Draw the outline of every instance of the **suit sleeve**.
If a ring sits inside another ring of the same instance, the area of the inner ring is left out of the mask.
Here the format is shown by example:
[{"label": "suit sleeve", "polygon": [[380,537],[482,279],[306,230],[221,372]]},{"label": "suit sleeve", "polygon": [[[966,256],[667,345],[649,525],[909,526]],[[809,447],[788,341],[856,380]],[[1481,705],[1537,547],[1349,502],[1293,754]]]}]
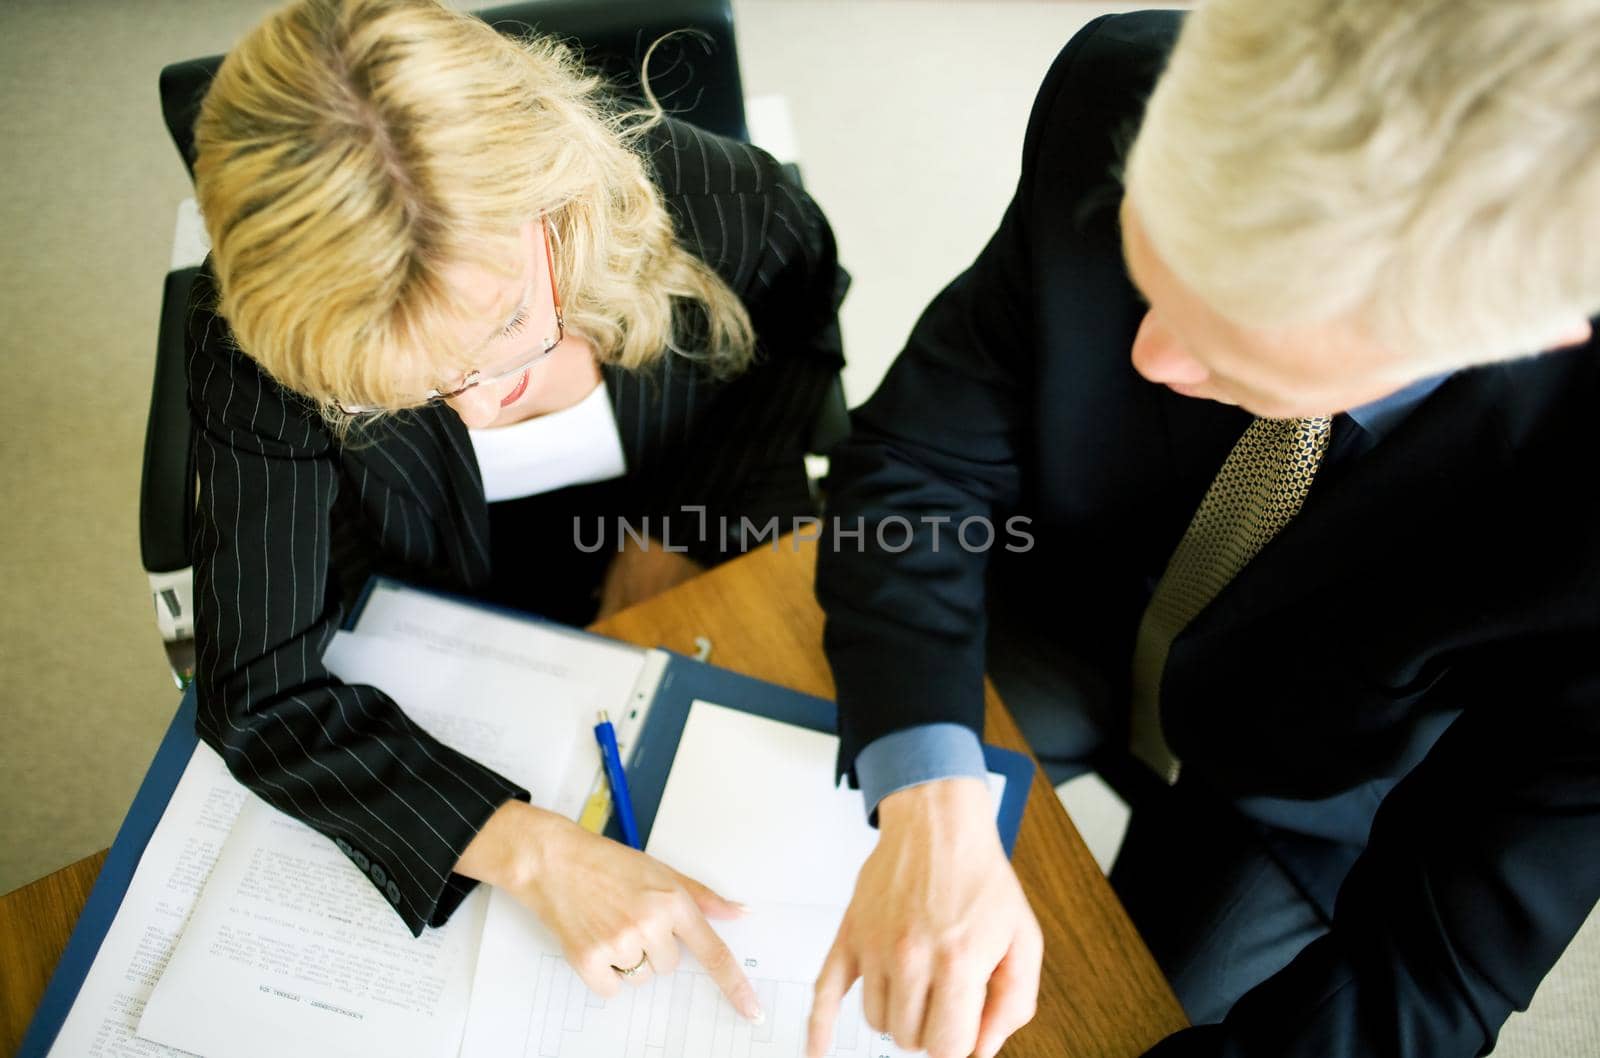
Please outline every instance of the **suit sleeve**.
[{"label": "suit sleeve", "polygon": [[1151,1058],[1350,1058],[1366,1055],[1435,1058],[1484,1054],[1511,1011],[1525,1009],[1538,985],[1600,898],[1600,674],[1576,670],[1592,652],[1594,628],[1525,655],[1503,677],[1485,680],[1486,693],[1460,715],[1422,762],[1384,799],[1367,846],[1339,892],[1329,933],[1307,946],[1291,964],[1241,998],[1221,1024],[1181,1031],[1149,1052]]},{"label": "suit sleeve", "polygon": [[1019,452],[1032,429],[1030,397],[1035,339],[1032,240],[1033,163],[1046,126],[1058,119],[1056,103],[1085,43],[1096,31],[1091,25],[1066,46],[1042,86],[1026,135],[1020,183],[1000,225],[973,264],[932,300],[876,394],[853,414],[853,435],[833,453],[828,500],[829,533],[820,552],[816,588],[826,614],[825,645],[837,685],[841,742],[838,770],[851,776],[859,750],[886,735],[921,724],[954,723],[982,732],[987,550],[959,546],[958,533],[965,522],[976,540],[984,523],[993,527],[995,546],[1011,546],[1007,523],[1019,500]]},{"label": "suit sleeve", "polygon": [[208,308],[214,301],[210,277],[203,271],[191,301],[189,379],[199,485],[194,553],[196,605],[198,733],[220,755],[236,778],[268,803],[331,838],[395,908],[413,934],[443,923],[476,883],[451,871],[463,851],[492,813],[509,798],[529,799],[527,791],[435,740],[376,687],[342,684],[326,670],[320,657],[341,619],[337,590],[330,590],[330,513],[339,484],[336,446],[317,416],[265,376],[234,344],[225,323]]}]

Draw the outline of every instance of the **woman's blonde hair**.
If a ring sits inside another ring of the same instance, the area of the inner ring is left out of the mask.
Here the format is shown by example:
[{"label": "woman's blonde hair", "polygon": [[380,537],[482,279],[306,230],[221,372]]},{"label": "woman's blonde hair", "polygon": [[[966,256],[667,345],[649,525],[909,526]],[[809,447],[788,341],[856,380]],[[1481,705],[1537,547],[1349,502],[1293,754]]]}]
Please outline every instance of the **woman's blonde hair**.
[{"label": "woman's blonde hair", "polygon": [[755,338],[743,304],[712,270],[676,243],[669,217],[634,145],[659,112],[622,111],[568,49],[549,39],[511,40],[475,17],[427,0],[300,0],[271,15],[227,55],[203,103],[197,124],[195,177],[199,204],[212,242],[219,306],[241,348],[281,384],[316,401],[330,421],[342,421],[335,402],[390,408],[412,401],[434,383],[478,366],[449,339],[452,323],[480,317],[443,278],[446,267],[472,264],[506,277],[521,275],[520,227],[544,211],[550,220],[556,272],[569,329],[584,334],[601,360],[635,369],[687,344],[720,375],[740,371],[751,358]]},{"label": "woman's blonde hair", "polygon": [[1126,163],[1126,184],[1152,244],[1170,269],[1218,312],[1245,326],[1272,327],[1344,319],[1356,322],[1394,354],[1443,367],[1490,361],[1547,347],[1574,320],[1600,310],[1600,4],[1582,0],[1209,0],[1189,15]]}]

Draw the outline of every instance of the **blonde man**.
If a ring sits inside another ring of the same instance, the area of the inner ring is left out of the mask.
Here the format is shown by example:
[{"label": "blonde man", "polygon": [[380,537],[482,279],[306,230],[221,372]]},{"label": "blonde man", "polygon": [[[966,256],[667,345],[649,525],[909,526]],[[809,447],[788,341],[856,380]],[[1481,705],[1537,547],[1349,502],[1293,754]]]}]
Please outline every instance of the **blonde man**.
[{"label": "blonde man", "polygon": [[[1094,766],[1130,795],[1135,815],[1111,879],[1196,1025],[1155,1047],[1152,1056],[1465,1058],[1489,1050],[1506,1015],[1523,1006],[1600,895],[1600,501],[1593,485],[1600,369],[1588,319],[1600,306],[1600,5],[1575,0],[1211,0],[1188,18],[1155,12],[1097,20],[1063,50],[1034,105],[1015,199],[978,261],[934,300],[834,464],[829,505],[842,530],[817,573],[841,709],[841,769],[859,778],[882,832],[817,987],[811,1054],[823,1053],[841,993],[860,977],[868,1021],[934,1058],[989,1057],[1032,1014],[1041,974],[1040,930],[997,841],[978,747],[985,663],[1055,779]],[[982,526],[1026,515],[1028,540]]]}]

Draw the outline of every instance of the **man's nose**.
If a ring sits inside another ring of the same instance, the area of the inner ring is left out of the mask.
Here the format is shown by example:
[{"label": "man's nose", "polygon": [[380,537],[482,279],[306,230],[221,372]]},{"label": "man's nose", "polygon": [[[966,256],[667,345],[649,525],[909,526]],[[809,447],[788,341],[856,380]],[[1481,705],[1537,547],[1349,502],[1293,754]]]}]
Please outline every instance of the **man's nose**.
[{"label": "man's nose", "polygon": [[1190,355],[1174,334],[1157,319],[1153,312],[1147,312],[1139,327],[1132,350],[1132,363],[1136,370],[1149,381],[1162,384],[1196,385],[1207,381],[1210,376],[1208,369]]},{"label": "man's nose", "polygon": [[445,401],[469,429],[481,429],[490,426],[500,413],[500,397],[497,386],[477,385]]}]

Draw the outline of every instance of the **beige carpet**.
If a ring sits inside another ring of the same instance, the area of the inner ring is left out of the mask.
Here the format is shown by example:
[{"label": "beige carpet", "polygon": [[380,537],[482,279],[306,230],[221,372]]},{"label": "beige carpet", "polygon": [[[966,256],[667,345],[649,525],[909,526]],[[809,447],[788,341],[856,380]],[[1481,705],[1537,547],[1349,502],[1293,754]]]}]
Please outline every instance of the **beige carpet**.
[{"label": "beige carpet", "polygon": [[263,10],[262,4],[153,2],[8,2],[0,7],[0,111],[5,129],[0,204],[0,296],[8,409],[0,423],[0,541],[6,598],[0,608],[0,711],[8,736],[0,746],[0,891],[7,890],[108,844],[176,704],[157,638],[138,553],[137,490],[157,315],[177,204],[189,186],[161,122],[155,83],[160,66],[175,58],[221,49]]}]

